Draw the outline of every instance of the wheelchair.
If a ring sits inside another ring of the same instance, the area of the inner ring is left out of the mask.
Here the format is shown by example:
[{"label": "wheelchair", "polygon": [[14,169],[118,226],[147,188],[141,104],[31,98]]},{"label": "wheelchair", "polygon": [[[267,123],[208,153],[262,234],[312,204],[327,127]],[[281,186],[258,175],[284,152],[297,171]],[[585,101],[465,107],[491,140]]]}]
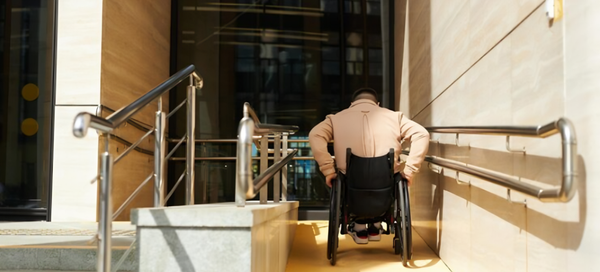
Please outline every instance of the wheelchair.
[{"label": "wheelchair", "polygon": [[407,262],[412,258],[412,235],[409,197],[407,180],[401,177],[400,173],[394,174],[394,149],[390,149],[389,154],[379,157],[365,158],[354,155],[348,147],[346,160],[347,166],[345,175],[338,171],[337,178],[332,185],[330,201],[329,224],[327,246],[327,257],[333,267],[336,263],[339,239],[338,232],[343,235],[348,233],[347,225],[355,220],[374,222],[385,222],[386,227],[381,234],[394,234],[393,246],[395,255],[400,255],[404,266],[407,266]]}]

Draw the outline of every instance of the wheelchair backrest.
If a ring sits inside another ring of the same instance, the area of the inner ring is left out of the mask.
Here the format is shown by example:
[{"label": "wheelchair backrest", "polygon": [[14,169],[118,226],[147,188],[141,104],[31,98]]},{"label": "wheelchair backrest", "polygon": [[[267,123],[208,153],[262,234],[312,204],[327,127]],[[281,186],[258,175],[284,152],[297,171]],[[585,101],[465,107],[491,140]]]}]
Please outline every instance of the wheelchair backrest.
[{"label": "wheelchair backrest", "polygon": [[394,199],[394,149],[392,148],[388,154],[383,156],[377,157],[367,158],[355,156],[348,147],[346,157],[347,163],[345,179],[347,196],[349,211],[359,216],[369,217],[380,215],[389,209]]},{"label": "wheelchair backrest", "polygon": [[383,156],[367,158],[353,155],[350,148],[348,148],[346,158],[347,162],[346,169],[346,178],[347,186],[357,189],[381,189],[393,186],[394,182],[394,148],[390,149],[389,153]]}]

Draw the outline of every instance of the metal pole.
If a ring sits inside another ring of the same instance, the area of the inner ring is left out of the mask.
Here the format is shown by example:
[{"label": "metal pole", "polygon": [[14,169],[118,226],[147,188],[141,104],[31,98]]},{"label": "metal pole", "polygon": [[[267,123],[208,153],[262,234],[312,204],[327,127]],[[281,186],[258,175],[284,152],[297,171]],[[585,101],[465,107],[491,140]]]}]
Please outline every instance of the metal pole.
[{"label": "metal pole", "polygon": [[[208,203],[207,198],[207,185],[209,181],[209,162],[207,161],[202,161],[201,164],[202,165],[201,170],[202,171],[201,176],[202,196],[202,204],[204,204]],[[207,150],[206,145],[204,142],[201,147],[202,149],[202,155],[205,156],[207,155]]]},{"label": "metal pole", "polygon": [[[273,197],[274,203],[279,203],[280,199],[280,176],[281,172],[278,172],[273,178]],[[276,163],[280,161],[281,157],[281,145],[280,141],[281,135],[278,133],[275,134],[274,145],[274,163]]]},{"label": "metal pole", "polygon": [[193,83],[193,77],[190,76],[190,86],[187,87],[187,130],[188,140],[186,156],[186,165],[187,169],[186,178],[186,205],[193,205],[195,201],[194,200],[194,187],[195,173],[194,169],[195,159],[195,115],[196,89]]},{"label": "metal pole", "polygon": [[[261,149],[260,152],[260,173],[264,173],[267,170],[268,166],[268,136],[264,135],[260,140]],[[260,189],[260,204],[266,204],[268,200],[268,183],[267,185]]]},{"label": "metal pole", "polygon": [[[283,166],[281,170],[282,174],[282,183],[281,181],[282,186],[281,199],[283,201],[287,201],[288,182],[287,179],[288,177],[287,164]],[[287,134],[283,134],[282,149],[282,156],[284,159],[287,155],[288,151],[288,136]]]},{"label": "metal pole", "polygon": [[154,190],[154,207],[160,207],[164,205],[164,190],[165,162],[164,158],[166,154],[166,139],[165,135],[166,123],[166,114],[160,110],[156,112],[155,127],[155,144],[154,165],[155,169],[154,171],[155,175]]},{"label": "metal pole", "polygon": [[237,144],[236,175],[236,195],[235,199],[237,207],[244,207],[247,198],[254,197],[252,178],[253,173],[252,168],[252,149],[254,130],[254,122],[251,117],[245,116],[240,122],[238,130],[239,139]]},{"label": "metal pole", "polygon": [[[112,184],[112,175],[113,159],[111,154],[107,151],[101,154],[101,171],[100,194],[100,212],[98,236],[99,241],[98,244],[98,249],[97,270],[103,272],[111,272],[111,246],[112,224],[112,203],[111,198]],[[108,139],[105,144],[108,146]]]}]

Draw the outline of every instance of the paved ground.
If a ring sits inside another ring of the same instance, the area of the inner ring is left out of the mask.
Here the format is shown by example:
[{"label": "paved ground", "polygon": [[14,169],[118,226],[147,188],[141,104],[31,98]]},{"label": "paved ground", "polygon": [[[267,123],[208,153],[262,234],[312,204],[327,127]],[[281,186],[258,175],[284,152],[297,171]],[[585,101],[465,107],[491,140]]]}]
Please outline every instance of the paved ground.
[{"label": "paved ground", "polygon": [[[97,223],[93,222],[64,223],[46,222],[25,222],[5,223],[0,223],[0,247],[48,247],[59,246],[63,247],[70,246],[83,248],[84,247],[96,247],[95,243],[89,243],[97,232]],[[113,225],[113,246],[118,248],[123,246],[128,247],[131,243],[135,235],[135,227],[128,222],[115,222]]]},{"label": "paved ground", "polygon": [[427,245],[419,235],[413,231],[413,260],[409,262],[408,268],[403,266],[399,255],[395,255],[392,247],[393,235],[382,235],[382,240],[378,242],[370,242],[366,245],[357,245],[349,235],[340,236],[338,252],[338,260],[336,266],[331,266],[326,256],[327,246],[327,237],[328,221],[299,221],[295,238],[285,272],[308,271],[314,272],[325,271],[335,271],[354,272],[365,271],[374,272],[381,271],[385,272],[396,271],[451,272],[448,268],[440,259]]}]

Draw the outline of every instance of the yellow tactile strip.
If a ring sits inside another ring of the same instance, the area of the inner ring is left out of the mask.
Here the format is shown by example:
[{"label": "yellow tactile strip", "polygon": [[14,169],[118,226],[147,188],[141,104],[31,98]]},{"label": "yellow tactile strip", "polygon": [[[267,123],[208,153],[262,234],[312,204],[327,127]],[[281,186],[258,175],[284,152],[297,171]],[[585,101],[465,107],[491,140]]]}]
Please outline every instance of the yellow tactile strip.
[{"label": "yellow tactile strip", "polygon": [[[96,235],[97,231],[96,230],[76,229],[0,229],[0,235],[26,236],[92,236]],[[113,236],[135,236],[136,232],[135,230],[114,230],[112,233]]]}]

